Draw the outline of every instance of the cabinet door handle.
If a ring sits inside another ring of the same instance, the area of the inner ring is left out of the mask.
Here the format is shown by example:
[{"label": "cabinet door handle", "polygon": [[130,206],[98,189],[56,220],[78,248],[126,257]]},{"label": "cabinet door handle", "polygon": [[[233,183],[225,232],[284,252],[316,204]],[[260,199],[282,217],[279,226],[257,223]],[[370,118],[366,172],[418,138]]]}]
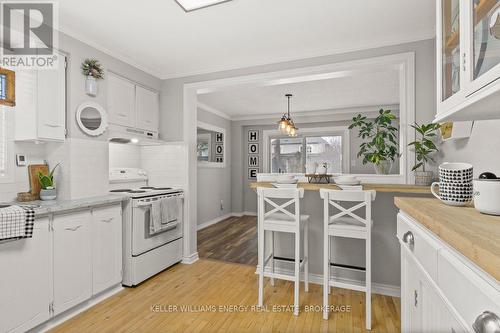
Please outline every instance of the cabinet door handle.
[{"label": "cabinet door handle", "polygon": [[101,222],[105,222],[108,223],[112,221],[113,219],[114,221],[114,217],[110,217],[112,218],[105,219],[101,219]]},{"label": "cabinet door handle", "polygon": [[496,332],[500,331],[500,318],[494,313],[490,311],[485,311],[477,317],[472,326],[476,333],[483,333]]},{"label": "cabinet door handle", "polygon": [[79,228],[83,226],[81,225],[80,225],[73,227],[68,227],[64,229],[70,231],[75,231],[79,229]]},{"label": "cabinet door handle", "polygon": [[123,113],[117,113],[117,115],[122,117],[126,117],[127,115]]},{"label": "cabinet door handle", "polygon": [[414,247],[414,237],[412,232],[411,231],[407,231],[403,236],[403,239],[404,243],[408,244],[409,247],[412,251]]},{"label": "cabinet door handle", "polygon": [[417,307],[418,303],[418,294],[416,290],[414,290],[414,306]]},{"label": "cabinet door handle", "polygon": [[60,125],[54,124],[45,123],[46,126],[54,128],[61,127]]}]

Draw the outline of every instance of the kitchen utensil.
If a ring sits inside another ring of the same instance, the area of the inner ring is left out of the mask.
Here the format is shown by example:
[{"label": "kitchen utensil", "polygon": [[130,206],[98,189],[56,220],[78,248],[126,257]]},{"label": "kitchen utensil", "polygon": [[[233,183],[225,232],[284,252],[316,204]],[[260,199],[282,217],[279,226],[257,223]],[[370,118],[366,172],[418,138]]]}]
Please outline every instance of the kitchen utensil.
[{"label": "kitchen utensil", "polygon": [[500,179],[476,179],[473,183],[473,189],[474,205],[477,210],[482,213],[494,215],[500,215]]},{"label": "kitchen utensil", "polygon": [[49,170],[48,165],[42,164],[33,164],[28,166],[29,179],[30,183],[31,191],[30,191],[37,199],[41,198],[38,196],[40,195],[41,185],[39,181],[38,174],[40,172],[45,175],[49,175]]}]

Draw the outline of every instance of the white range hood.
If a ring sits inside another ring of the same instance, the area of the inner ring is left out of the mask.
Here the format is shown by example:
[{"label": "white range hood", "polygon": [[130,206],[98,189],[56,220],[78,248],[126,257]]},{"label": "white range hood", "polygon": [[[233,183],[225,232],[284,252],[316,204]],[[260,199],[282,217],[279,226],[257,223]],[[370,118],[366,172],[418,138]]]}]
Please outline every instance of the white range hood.
[{"label": "white range hood", "polygon": [[158,133],[139,129],[115,125],[110,125],[108,132],[108,141],[113,143],[130,144],[134,144],[143,146],[154,145],[161,145],[167,142],[158,139]]}]

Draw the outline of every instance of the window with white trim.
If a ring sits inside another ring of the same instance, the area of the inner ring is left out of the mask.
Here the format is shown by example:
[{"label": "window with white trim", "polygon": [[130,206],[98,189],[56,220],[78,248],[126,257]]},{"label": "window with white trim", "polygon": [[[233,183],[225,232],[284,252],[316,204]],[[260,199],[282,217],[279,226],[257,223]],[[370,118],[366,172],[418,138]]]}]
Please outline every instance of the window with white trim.
[{"label": "window with white trim", "polygon": [[274,173],[307,173],[312,165],[328,162],[328,173],[337,173],[348,172],[348,161],[349,143],[347,131],[343,130],[330,131],[326,130],[325,132],[320,132],[308,134],[308,132],[302,134],[296,137],[290,137],[278,135],[269,136],[268,148],[269,172]]}]

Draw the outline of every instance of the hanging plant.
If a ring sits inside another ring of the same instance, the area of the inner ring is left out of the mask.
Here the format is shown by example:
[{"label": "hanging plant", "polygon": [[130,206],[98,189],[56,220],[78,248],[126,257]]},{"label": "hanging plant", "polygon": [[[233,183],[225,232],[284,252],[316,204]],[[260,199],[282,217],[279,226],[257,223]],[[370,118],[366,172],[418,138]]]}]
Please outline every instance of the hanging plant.
[{"label": "hanging plant", "polygon": [[82,64],[82,71],[83,75],[88,76],[86,77],[91,76],[95,78],[96,79],[103,79],[104,77],[104,71],[102,67],[102,66],[97,59],[85,59],[85,60]]}]

